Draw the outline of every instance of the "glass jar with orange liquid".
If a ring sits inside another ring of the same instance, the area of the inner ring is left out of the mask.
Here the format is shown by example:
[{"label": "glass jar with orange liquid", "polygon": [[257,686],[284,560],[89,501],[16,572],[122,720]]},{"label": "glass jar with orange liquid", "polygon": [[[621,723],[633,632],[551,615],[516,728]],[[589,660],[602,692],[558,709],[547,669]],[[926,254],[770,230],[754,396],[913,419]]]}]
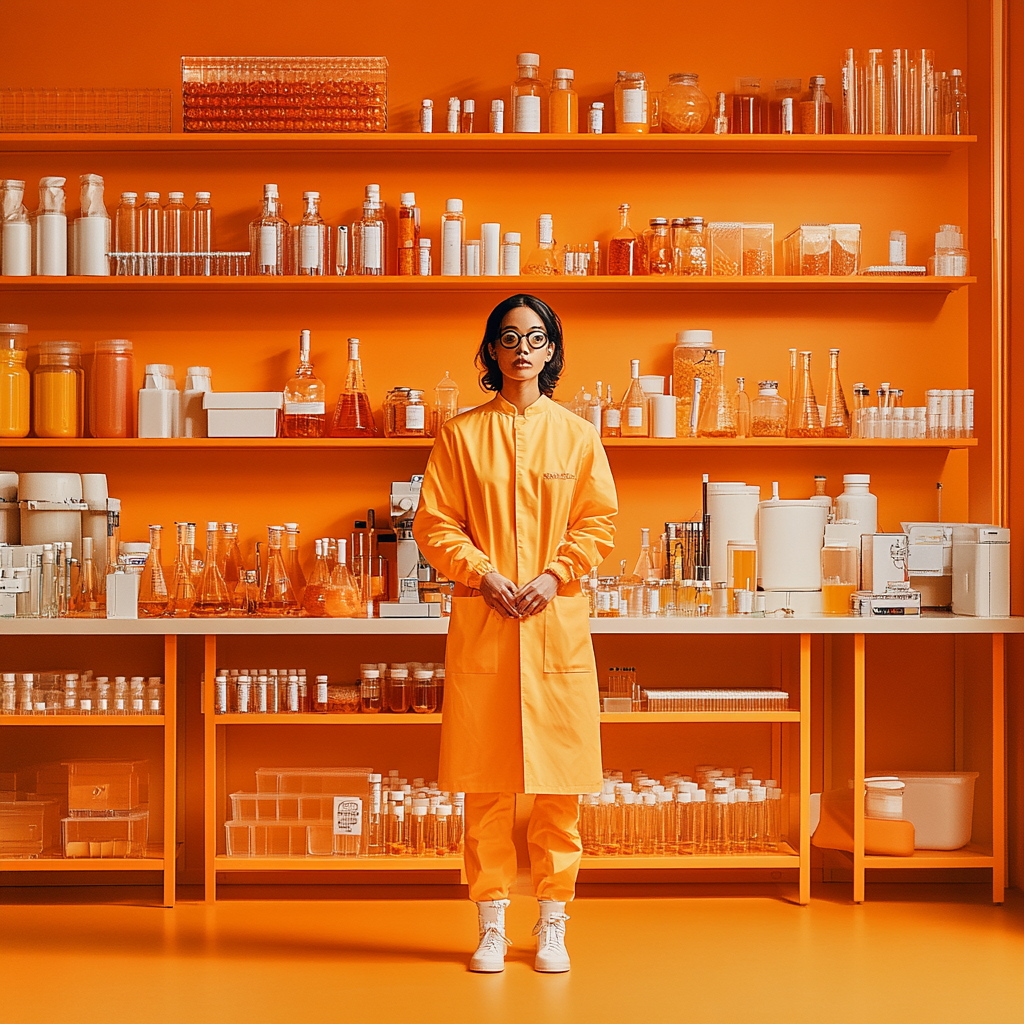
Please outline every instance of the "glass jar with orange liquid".
[{"label": "glass jar with orange liquid", "polygon": [[91,436],[97,438],[126,438],[134,435],[134,414],[135,404],[133,342],[122,339],[109,339],[97,342],[89,383],[89,424]]},{"label": "glass jar with orange liquid", "polygon": [[39,343],[39,363],[33,374],[33,417],[35,434],[39,437],[70,438],[82,437],[84,430],[84,373],[81,363],[81,344],[75,341],[58,340]]},{"label": "glass jar with orange liquid", "polygon": [[649,134],[651,126],[651,105],[646,78],[643,72],[619,71],[614,88],[615,133]]},{"label": "glass jar with orange liquid", "polygon": [[30,426],[30,376],[27,369],[27,326],[22,324],[2,324],[0,328],[0,438],[19,438],[28,436]]},{"label": "glass jar with orange liquid", "polygon": [[844,542],[827,539],[821,551],[822,593],[823,614],[837,616],[850,614],[850,597],[858,589],[859,571],[859,553],[857,548]]}]

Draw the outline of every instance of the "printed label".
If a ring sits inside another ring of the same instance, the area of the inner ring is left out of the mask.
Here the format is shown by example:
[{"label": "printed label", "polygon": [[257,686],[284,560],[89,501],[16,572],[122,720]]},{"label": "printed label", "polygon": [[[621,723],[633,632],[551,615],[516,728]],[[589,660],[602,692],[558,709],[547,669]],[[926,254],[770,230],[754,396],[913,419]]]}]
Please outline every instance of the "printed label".
[{"label": "printed label", "polygon": [[271,266],[276,267],[278,263],[278,248],[277,243],[278,235],[276,226],[260,226],[260,266]]},{"label": "printed label", "polygon": [[608,428],[620,428],[621,424],[621,410],[616,408],[606,410],[605,415],[605,423]]},{"label": "printed label", "polygon": [[362,825],[363,803],[361,798],[353,796],[339,796],[334,798],[333,819],[333,835],[361,837],[362,831]]},{"label": "printed label", "polygon": [[362,260],[363,270],[382,270],[382,225],[367,225],[363,229]]},{"label": "printed label", "polygon": [[509,276],[518,276],[520,273],[520,246],[513,244],[502,245],[501,253],[502,259],[502,274]]},{"label": "printed label", "polygon": [[300,230],[300,269],[315,269],[320,268],[322,255],[321,236],[321,229],[315,225],[301,225]]},{"label": "printed label", "polygon": [[541,129],[541,100],[539,96],[522,95],[515,98],[514,131],[526,133],[539,133]]},{"label": "printed label", "polygon": [[591,109],[588,113],[588,124],[590,133],[595,134],[603,134],[603,110],[599,109]]},{"label": "printed label", "polygon": [[441,274],[449,276],[459,276],[462,272],[462,222],[458,220],[445,220],[442,227],[442,261]]},{"label": "printed label", "polygon": [[284,413],[286,416],[309,415],[325,415],[325,402],[286,402],[284,405]]},{"label": "printed label", "polygon": [[424,429],[425,423],[425,407],[421,404],[411,404],[406,407],[405,414],[405,425],[407,430],[419,430]]},{"label": "printed label", "polygon": [[317,702],[321,705],[326,705],[328,702],[328,683],[317,683]]},{"label": "printed label", "polygon": [[419,276],[430,276],[431,272],[431,250],[426,247],[418,247],[418,268],[417,272]]},{"label": "printed label", "polygon": [[642,427],[643,413],[642,407],[634,406],[627,409],[627,423],[629,427]]},{"label": "printed label", "polygon": [[647,89],[624,89],[622,93],[622,108],[623,122],[628,124],[647,123]]}]

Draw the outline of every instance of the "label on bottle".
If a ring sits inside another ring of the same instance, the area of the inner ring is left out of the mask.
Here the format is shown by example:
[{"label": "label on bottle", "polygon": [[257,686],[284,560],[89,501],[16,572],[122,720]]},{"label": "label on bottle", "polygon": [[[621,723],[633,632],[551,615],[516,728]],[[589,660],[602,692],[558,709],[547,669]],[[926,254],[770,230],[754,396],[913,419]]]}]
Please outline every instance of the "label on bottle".
[{"label": "label on bottle", "polygon": [[610,408],[605,411],[605,427],[617,429],[621,427],[621,410],[617,408]]},{"label": "label on bottle", "polygon": [[312,415],[325,415],[325,402],[303,402],[284,402],[284,416]]},{"label": "label on bottle", "polygon": [[541,133],[541,100],[540,96],[524,95],[515,97],[514,118],[514,132],[521,133]]},{"label": "label on bottle", "polygon": [[501,258],[502,262],[501,273],[506,276],[519,276],[520,272],[520,245],[516,244],[503,244],[501,248]]},{"label": "label on bottle", "polygon": [[445,276],[460,276],[462,272],[462,233],[463,221],[455,219],[443,221],[442,230],[442,257],[441,274]]},{"label": "label on bottle", "polygon": [[601,108],[596,109],[592,107],[588,113],[588,129],[590,134],[603,134],[603,116],[604,112]]},{"label": "label on bottle", "polygon": [[425,426],[425,406],[421,404],[411,404],[406,406],[405,413],[405,426],[407,430],[422,430]]},{"label": "label on bottle", "polygon": [[490,115],[490,129],[492,133],[504,133],[504,111],[491,110]]},{"label": "label on bottle", "polygon": [[31,226],[28,221],[8,221],[2,225],[2,268],[0,272],[4,276],[31,276],[32,270]]},{"label": "label on bottle", "polygon": [[431,276],[431,248],[422,246],[417,248],[417,276]]},{"label": "label on bottle", "polygon": [[320,269],[322,256],[321,233],[320,227],[316,225],[301,225],[299,229],[300,253],[300,269]]},{"label": "label on bottle", "polygon": [[335,796],[333,807],[333,835],[361,837],[362,833],[363,802],[360,797],[350,796]]},{"label": "label on bottle", "polygon": [[599,405],[591,405],[587,411],[587,417],[599,433],[601,429],[601,410]]},{"label": "label on bottle", "polygon": [[379,224],[363,225],[362,234],[362,271],[378,271],[382,269],[382,242],[383,226]]},{"label": "label on bottle", "polygon": [[48,276],[66,276],[68,271],[67,248],[67,220],[65,214],[38,214],[35,221],[36,255],[36,274]]},{"label": "label on bottle", "polygon": [[299,710],[299,684],[296,682],[289,682],[287,688],[287,701],[288,711],[296,714]]},{"label": "label on bottle", "polygon": [[76,258],[76,274],[83,276],[109,276],[109,261],[106,254],[109,248],[110,222],[107,217],[82,217],[75,222],[76,236],[75,254]]},{"label": "label on bottle", "polygon": [[275,225],[262,225],[260,229],[260,238],[259,261],[261,267],[278,267],[278,232]]},{"label": "label on bottle", "polygon": [[638,406],[632,406],[627,409],[627,425],[630,427],[642,427],[643,411],[642,407]]},{"label": "label on bottle", "polygon": [[624,124],[647,123],[647,89],[623,89],[622,94],[622,118]]}]

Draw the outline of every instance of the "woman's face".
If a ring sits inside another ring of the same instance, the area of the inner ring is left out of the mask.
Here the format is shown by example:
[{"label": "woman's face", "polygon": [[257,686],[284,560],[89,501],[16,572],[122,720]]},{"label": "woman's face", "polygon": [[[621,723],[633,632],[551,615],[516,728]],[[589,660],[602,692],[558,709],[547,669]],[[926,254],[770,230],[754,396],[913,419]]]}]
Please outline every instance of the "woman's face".
[{"label": "woman's face", "polygon": [[554,345],[549,341],[541,317],[528,307],[515,307],[502,318],[500,341],[491,344],[491,351],[504,378],[524,382],[536,379],[545,365],[553,357]]}]

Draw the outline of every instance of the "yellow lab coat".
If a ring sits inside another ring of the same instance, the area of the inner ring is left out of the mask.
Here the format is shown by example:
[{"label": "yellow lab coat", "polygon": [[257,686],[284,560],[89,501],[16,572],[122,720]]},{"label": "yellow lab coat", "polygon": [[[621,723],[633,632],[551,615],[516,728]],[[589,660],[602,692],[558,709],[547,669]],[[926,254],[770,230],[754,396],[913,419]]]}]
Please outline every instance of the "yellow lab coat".
[{"label": "yellow lab coat", "polygon": [[[490,403],[448,421],[437,439],[426,470],[413,534],[428,562],[456,583],[448,637],[439,777],[441,788],[458,791],[572,794],[599,790],[602,781],[597,677],[586,600],[577,583],[612,550],[617,501],[613,479],[601,441],[593,426],[543,396],[522,414],[498,394]],[[477,589],[484,574],[496,570],[519,586],[550,569],[561,582],[559,593],[542,612],[525,619],[506,619],[488,608]]]}]

